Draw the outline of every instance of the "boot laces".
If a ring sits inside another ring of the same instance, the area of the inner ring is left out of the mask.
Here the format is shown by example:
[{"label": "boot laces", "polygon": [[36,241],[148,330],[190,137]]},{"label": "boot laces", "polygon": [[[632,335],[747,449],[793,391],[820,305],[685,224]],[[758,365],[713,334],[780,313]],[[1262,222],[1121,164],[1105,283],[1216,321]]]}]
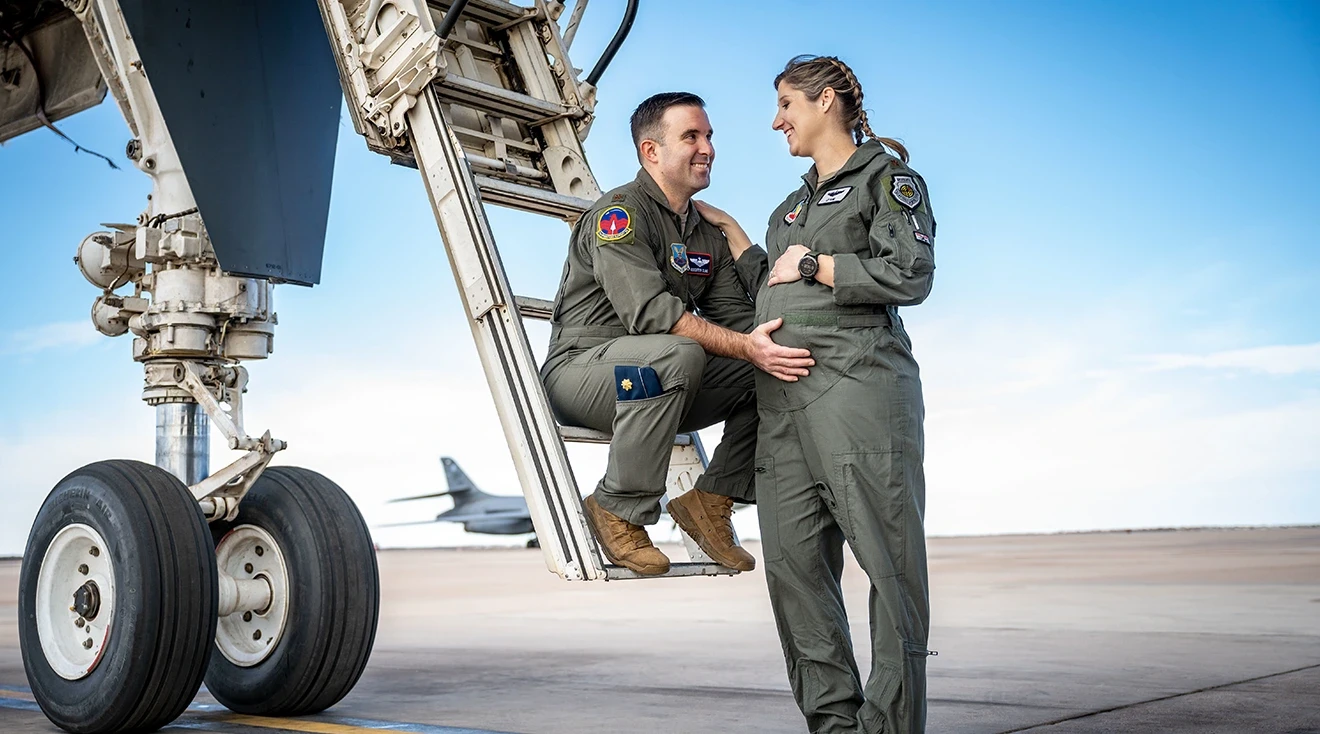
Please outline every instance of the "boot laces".
[{"label": "boot laces", "polygon": [[627,538],[629,549],[634,551],[639,550],[652,545],[651,541],[648,534],[643,527],[635,525],[631,525],[627,531]]},{"label": "boot laces", "polygon": [[729,497],[723,497],[713,494],[713,501],[707,505],[708,515],[720,536],[721,540],[731,542],[732,536],[731,518],[733,506],[733,499]]}]

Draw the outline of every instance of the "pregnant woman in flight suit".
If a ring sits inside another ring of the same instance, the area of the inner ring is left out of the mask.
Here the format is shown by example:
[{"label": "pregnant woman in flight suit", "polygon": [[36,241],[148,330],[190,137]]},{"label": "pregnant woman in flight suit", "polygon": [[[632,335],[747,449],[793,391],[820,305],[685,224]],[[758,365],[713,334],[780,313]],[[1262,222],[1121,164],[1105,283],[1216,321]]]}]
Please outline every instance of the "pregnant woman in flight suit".
[{"label": "pregnant woman in flight suit", "polygon": [[[815,160],[803,183],[772,214],[766,239],[767,253],[754,246],[734,220],[722,211],[702,204],[702,216],[725,232],[744,280],[757,295],[757,323],[783,318],[775,342],[809,349],[817,364],[793,383],[758,372],[757,395],[760,421],[756,465],[756,488],[768,587],[794,693],[812,732],[922,732],[926,723],[925,676],[929,611],[924,530],[923,403],[919,372],[896,308],[922,303],[931,289],[935,227],[925,183],[907,164],[907,151],[899,142],[874,136],[861,107],[862,89],[849,67],[833,57],[797,57],[775,78],[779,108],[773,126],[785,134],[791,154]],[[864,686],[853,655],[840,585],[845,540],[870,579],[872,668]]]}]

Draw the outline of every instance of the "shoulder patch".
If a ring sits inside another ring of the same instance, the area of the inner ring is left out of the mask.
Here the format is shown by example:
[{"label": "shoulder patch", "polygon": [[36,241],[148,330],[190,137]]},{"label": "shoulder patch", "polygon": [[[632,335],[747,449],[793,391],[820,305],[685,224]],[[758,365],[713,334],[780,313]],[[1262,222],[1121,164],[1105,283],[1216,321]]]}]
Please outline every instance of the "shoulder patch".
[{"label": "shoulder patch", "polygon": [[783,216],[783,222],[791,225],[801,213],[802,209],[806,202],[806,198],[797,203],[795,207]]},{"label": "shoulder patch", "polygon": [[632,216],[626,208],[619,206],[613,206],[606,209],[599,214],[596,224],[596,237],[602,243],[631,242],[634,233]]},{"label": "shoulder patch", "polygon": [[909,209],[916,209],[921,203],[921,193],[918,185],[913,177],[905,175],[895,175],[892,180],[891,195],[898,203]]},{"label": "shoulder patch", "polygon": [[817,205],[827,205],[839,203],[845,199],[853,189],[851,185],[825,191],[817,203]]}]

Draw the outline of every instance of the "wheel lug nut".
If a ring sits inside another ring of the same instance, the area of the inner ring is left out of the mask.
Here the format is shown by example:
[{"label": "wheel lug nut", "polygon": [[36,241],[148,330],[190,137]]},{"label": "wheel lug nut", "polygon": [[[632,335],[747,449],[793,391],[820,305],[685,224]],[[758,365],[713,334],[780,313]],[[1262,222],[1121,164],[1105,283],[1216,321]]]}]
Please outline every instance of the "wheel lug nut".
[{"label": "wheel lug nut", "polygon": [[90,637],[83,642],[83,647],[86,649],[90,649],[93,645],[93,641]]},{"label": "wheel lug nut", "polygon": [[253,639],[256,640],[260,640],[262,635],[261,630],[257,629],[259,630],[254,631],[253,635]]},{"label": "wheel lug nut", "polygon": [[80,574],[87,575],[89,571],[89,566],[85,564],[81,564],[77,567]]},{"label": "wheel lug nut", "polygon": [[99,557],[100,553],[100,549],[96,546],[92,546],[89,551],[90,555],[94,557]]},{"label": "wheel lug nut", "polygon": [[264,548],[259,545],[255,547],[254,551],[257,556],[264,556]]},{"label": "wheel lug nut", "polygon": [[80,616],[75,622],[75,627],[82,628],[86,624],[85,619]]},{"label": "wheel lug nut", "polygon": [[243,614],[243,621],[250,622],[252,618],[252,611],[245,611]]},{"label": "wheel lug nut", "polygon": [[250,563],[246,563],[244,567],[245,572],[249,574],[253,572],[254,566]]}]

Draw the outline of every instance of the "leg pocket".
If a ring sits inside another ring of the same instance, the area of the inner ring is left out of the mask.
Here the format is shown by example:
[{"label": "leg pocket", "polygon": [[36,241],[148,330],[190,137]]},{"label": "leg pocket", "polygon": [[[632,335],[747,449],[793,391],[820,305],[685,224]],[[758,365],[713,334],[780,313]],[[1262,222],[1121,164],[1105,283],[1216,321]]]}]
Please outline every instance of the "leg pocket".
[{"label": "leg pocket", "polygon": [[834,453],[835,486],[842,488],[841,504],[847,520],[843,523],[849,542],[857,559],[872,580],[900,575],[905,572],[906,518],[912,504],[903,469],[903,454],[900,450]]},{"label": "leg pocket", "polygon": [[777,494],[776,476],[773,456],[762,456],[755,459],[754,477],[757,509],[761,535],[763,558],[766,563],[782,560],[783,556],[779,530],[780,516],[780,499]]}]

